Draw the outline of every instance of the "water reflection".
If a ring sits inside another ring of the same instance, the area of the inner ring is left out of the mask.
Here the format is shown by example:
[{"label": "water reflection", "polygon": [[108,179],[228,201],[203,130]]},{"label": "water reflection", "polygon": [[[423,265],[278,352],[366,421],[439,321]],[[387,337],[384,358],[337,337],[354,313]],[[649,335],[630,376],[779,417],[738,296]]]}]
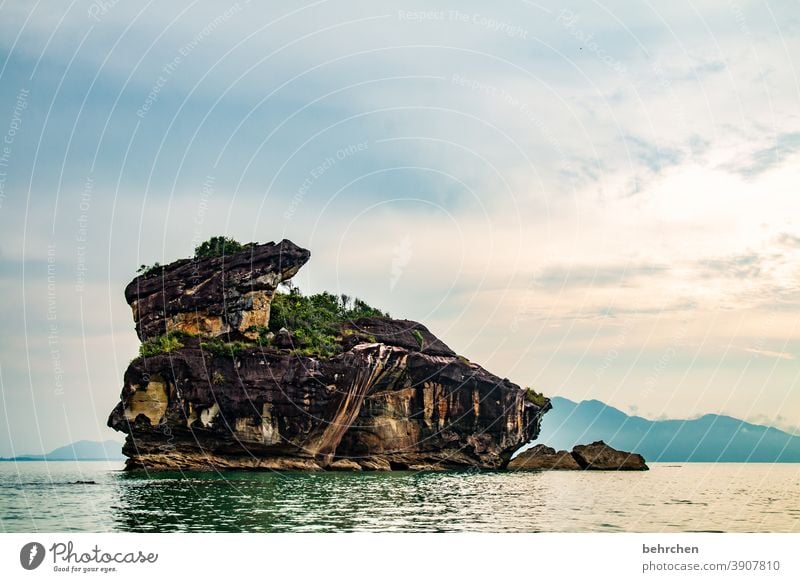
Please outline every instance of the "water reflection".
[{"label": "water reflection", "polygon": [[115,508],[119,528],[128,531],[263,531],[286,532],[292,531],[321,532],[369,530],[380,531],[449,531],[457,524],[467,525],[479,517],[486,504],[485,497],[502,495],[501,491],[481,492],[474,475],[422,473],[368,473],[360,474],[338,473],[269,473],[231,473],[222,475],[211,473],[163,474],[154,478],[123,474],[118,477],[119,502]]}]

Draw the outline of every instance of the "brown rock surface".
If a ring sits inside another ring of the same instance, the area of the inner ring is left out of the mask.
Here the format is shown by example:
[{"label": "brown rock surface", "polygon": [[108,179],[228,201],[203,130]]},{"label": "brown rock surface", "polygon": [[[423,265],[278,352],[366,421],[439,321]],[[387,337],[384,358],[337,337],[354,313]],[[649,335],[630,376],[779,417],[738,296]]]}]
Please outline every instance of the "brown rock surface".
[{"label": "brown rock surface", "polygon": [[507,469],[513,471],[544,470],[580,470],[581,467],[569,452],[563,450],[559,451],[545,445],[540,444],[522,452],[508,463]]},{"label": "brown rock surface", "polygon": [[349,459],[338,459],[329,464],[327,468],[332,471],[359,471],[363,470],[361,466],[356,462]]},{"label": "brown rock surface", "polygon": [[279,243],[252,245],[240,252],[224,256],[201,259],[183,259],[134,279],[125,289],[125,297],[132,310],[138,336],[142,341],[160,336],[169,331],[177,330],[210,337],[225,334],[254,337],[249,329],[254,326],[265,326],[269,320],[269,307],[272,296],[279,283],[292,277],[310,259],[310,252],[285,239]]},{"label": "brown rock surface", "polygon": [[649,470],[644,459],[640,454],[616,450],[601,441],[597,441],[587,445],[578,445],[573,448],[572,455],[582,468],[588,470]]},{"label": "brown rock surface", "polygon": [[410,351],[420,352],[434,356],[453,357],[457,355],[446,345],[421,324],[410,320],[398,320],[386,318],[370,317],[347,323],[343,326],[345,333],[354,332],[345,338],[345,342],[350,341],[372,341],[403,348]]}]

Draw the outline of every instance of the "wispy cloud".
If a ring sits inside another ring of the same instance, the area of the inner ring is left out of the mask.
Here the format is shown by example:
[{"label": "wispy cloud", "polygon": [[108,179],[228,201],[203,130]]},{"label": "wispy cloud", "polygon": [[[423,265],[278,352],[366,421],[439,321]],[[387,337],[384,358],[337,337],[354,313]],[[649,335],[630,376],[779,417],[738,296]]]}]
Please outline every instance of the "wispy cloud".
[{"label": "wispy cloud", "polygon": [[769,358],[774,358],[786,360],[793,360],[796,358],[793,354],[786,352],[770,350],[758,348],[747,347],[743,347],[742,350],[746,352],[754,354],[758,356],[763,356]]},{"label": "wispy cloud", "polygon": [[684,155],[680,150],[667,146],[649,142],[642,138],[631,135],[627,135],[624,139],[625,145],[629,147],[635,159],[643,165],[654,174],[658,174],[666,167],[678,165],[684,159]]},{"label": "wispy cloud", "polygon": [[757,278],[762,274],[763,266],[765,260],[763,256],[755,253],[731,256],[723,258],[703,259],[698,264],[702,277],[727,277],[739,279],[746,279]]},{"label": "wispy cloud", "polygon": [[788,233],[780,233],[776,238],[776,243],[784,247],[795,249],[800,249],[800,237],[794,234]]},{"label": "wispy cloud", "polygon": [[648,279],[647,284],[656,284],[651,280],[669,272],[669,267],[662,264],[643,265],[639,264],[597,265],[549,266],[545,268],[535,276],[535,285],[551,290],[579,287],[585,288],[598,287],[629,287]]},{"label": "wispy cloud", "polygon": [[750,179],[762,174],[782,164],[792,155],[800,151],[800,132],[794,131],[779,134],[770,145],[753,150],[747,157],[728,164],[728,168],[746,178]]}]

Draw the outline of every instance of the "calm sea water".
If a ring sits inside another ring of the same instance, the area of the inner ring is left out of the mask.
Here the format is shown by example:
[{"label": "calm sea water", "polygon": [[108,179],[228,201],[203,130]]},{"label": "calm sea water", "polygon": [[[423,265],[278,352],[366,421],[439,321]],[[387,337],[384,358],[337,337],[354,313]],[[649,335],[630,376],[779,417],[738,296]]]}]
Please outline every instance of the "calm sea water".
[{"label": "calm sea water", "polygon": [[653,464],[647,473],[557,472],[529,473],[276,473],[268,472],[128,474],[120,471],[121,464],[102,462],[0,462],[0,525],[5,532],[127,531],[140,532],[204,531],[225,532],[333,532],[372,531],[417,532],[612,532],[725,531],[748,532],[800,532],[800,464]]}]

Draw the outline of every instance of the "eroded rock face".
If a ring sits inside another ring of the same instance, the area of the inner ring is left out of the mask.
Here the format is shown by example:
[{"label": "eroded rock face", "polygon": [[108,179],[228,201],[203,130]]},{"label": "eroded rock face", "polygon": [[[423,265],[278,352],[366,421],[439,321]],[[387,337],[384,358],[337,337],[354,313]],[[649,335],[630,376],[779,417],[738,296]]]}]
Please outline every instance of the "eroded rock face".
[{"label": "eroded rock face", "polygon": [[597,441],[587,445],[576,445],[571,453],[582,469],[591,470],[649,470],[643,457],[636,453],[619,451],[609,446],[602,441]]},{"label": "eroded rock face", "polygon": [[[108,420],[111,427],[129,434],[124,453],[130,457],[128,467],[168,468],[233,467],[322,469],[339,460],[349,460],[366,470],[472,467],[502,468],[516,449],[537,435],[542,409],[525,400],[522,389],[454,356],[433,356],[379,343],[361,344],[333,358],[323,359],[293,355],[290,351],[253,348],[234,357],[210,356],[195,344],[167,354],[133,362],[126,372],[122,398]],[[339,470],[353,464],[338,463]]]},{"label": "eroded rock face", "polygon": [[[290,349],[256,346],[231,355],[213,355],[199,344],[226,326],[243,333],[241,321],[222,306],[222,289],[235,289],[240,299],[258,282],[270,296],[278,282],[292,276],[308,258],[308,253],[285,240],[279,245],[259,245],[261,262],[251,261],[249,250],[226,258],[224,277],[211,272],[221,266],[215,258],[207,262],[197,280],[206,281],[192,286],[181,282],[187,263],[183,260],[165,268],[163,280],[171,283],[163,294],[155,281],[133,281],[125,295],[134,301],[141,337],[168,329],[177,316],[185,317],[187,305],[202,306],[204,317],[219,314],[222,324],[187,340],[181,350],[133,361],[125,373],[121,401],[109,416],[109,426],[128,434],[123,451],[128,457],[127,468],[170,469],[232,468],[320,470],[390,470],[394,469],[503,468],[515,450],[538,435],[540,418],[550,408],[527,401],[520,387],[457,355],[418,322],[366,317],[342,326],[342,354],[327,358],[298,355]],[[156,308],[164,298],[169,308],[159,317]],[[140,293],[131,295],[136,282]]]},{"label": "eroded rock face", "polygon": [[143,341],[175,330],[212,337],[224,334],[252,338],[256,336],[251,328],[268,325],[271,298],[279,283],[292,277],[310,259],[310,252],[285,239],[279,243],[254,245],[246,250],[226,256],[203,259],[186,259],[174,262],[162,270],[135,278],[125,289],[125,297],[132,310],[138,336]]},{"label": "eroded rock face", "polygon": [[574,457],[568,452],[564,450],[558,451],[541,443],[521,453],[509,462],[507,469],[514,471],[521,470],[577,470],[581,469]]}]

